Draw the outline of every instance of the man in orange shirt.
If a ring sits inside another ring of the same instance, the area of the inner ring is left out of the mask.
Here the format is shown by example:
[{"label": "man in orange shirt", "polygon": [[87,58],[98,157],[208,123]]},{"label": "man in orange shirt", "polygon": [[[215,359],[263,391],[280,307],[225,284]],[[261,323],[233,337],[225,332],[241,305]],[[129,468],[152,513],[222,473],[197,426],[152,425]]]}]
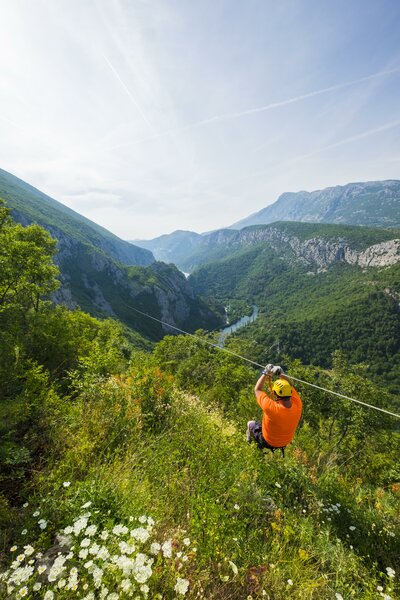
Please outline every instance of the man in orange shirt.
[{"label": "man in orange shirt", "polygon": [[[249,420],[246,435],[248,442],[255,441],[260,449],[266,448],[272,450],[281,449],[284,456],[284,449],[292,440],[301,417],[302,409],[302,401],[296,390],[292,387],[281,367],[269,364],[265,368],[255,386],[255,393],[257,401],[263,412],[262,423]],[[272,386],[272,399],[263,390],[266,379],[269,374],[277,376]]]}]

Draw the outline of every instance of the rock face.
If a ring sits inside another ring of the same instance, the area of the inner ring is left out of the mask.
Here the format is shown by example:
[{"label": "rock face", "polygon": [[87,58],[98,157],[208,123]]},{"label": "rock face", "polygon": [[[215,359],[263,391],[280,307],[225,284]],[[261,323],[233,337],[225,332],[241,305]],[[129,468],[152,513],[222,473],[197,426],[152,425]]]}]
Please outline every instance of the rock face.
[{"label": "rock face", "polygon": [[338,262],[365,267],[381,267],[390,266],[400,261],[400,239],[394,239],[369,246],[366,250],[359,251],[352,247],[351,241],[343,238],[331,239],[316,237],[302,241],[296,236],[290,235],[280,229],[271,227],[263,230],[243,230],[239,232],[231,240],[231,244],[240,247],[246,245],[252,245],[262,242],[266,242],[279,252],[287,252],[289,248],[297,260],[309,265],[315,264],[320,267],[326,267]]},{"label": "rock face", "polygon": [[[299,261],[306,265],[324,268],[335,263],[345,263],[362,267],[381,267],[390,266],[400,261],[400,240],[395,237],[357,250],[353,241],[351,227],[348,236],[329,234],[327,230],[324,235],[308,235],[307,239],[288,231],[288,227],[276,225],[262,226],[245,228],[239,231],[231,230],[222,230],[203,236],[201,250],[192,256],[192,263],[187,265],[187,269],[192,269],[217,257],[224,256],[243,248],[264,244],[275,250],[279,255]],[[313,229],[311,225],[299,225],[300,229]],[[218,256],[218,249],[223,250],[224,254]],[[203,253],[209,251],[208,255]]]}]

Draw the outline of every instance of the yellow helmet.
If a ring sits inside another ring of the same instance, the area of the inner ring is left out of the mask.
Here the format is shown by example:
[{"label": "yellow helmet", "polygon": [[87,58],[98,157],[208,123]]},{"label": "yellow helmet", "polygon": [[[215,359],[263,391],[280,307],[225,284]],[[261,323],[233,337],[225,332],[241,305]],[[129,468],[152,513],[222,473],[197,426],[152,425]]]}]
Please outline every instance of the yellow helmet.
[{"label": "yellow helmet", "polygon": [[277,379],[273,384],[272,388],[275,393],[280,397],[285,398],[291,397],[292,393],[292,389],[288,381],[287,381],[283,379]]}]

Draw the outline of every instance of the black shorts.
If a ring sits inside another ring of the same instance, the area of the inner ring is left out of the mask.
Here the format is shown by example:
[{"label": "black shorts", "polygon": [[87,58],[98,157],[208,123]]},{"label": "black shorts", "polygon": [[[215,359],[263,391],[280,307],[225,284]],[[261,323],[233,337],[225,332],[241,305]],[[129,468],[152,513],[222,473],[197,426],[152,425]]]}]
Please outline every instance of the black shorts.
[{"label": "black shorts", "polygon": [[267,442],[263,436],[262,431],[262,423],[257,421],[250,427],[250,431],[252,435],[254,440],[260,449],[268,449],[272,451],[279,449],[283,451],[285,447],[276,447],[271,445]]}]

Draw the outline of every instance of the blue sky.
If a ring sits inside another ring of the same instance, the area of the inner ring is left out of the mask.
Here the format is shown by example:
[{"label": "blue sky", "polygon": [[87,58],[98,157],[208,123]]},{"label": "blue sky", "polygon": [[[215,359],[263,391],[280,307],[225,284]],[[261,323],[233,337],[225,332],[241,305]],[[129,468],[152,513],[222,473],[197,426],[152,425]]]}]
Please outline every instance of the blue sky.
[{"label": "blue sky", "polygon": [[0,9],[2,32],[0,43],[0,166],[16,175],[125,239],[149,238],[181,228],[201,232],[228,225],[274,202],[282,192],[317,189],[355,181],[400,178],[400,2],[396,0],[333,0],[225,1],[133,0],[1,0]]}]

